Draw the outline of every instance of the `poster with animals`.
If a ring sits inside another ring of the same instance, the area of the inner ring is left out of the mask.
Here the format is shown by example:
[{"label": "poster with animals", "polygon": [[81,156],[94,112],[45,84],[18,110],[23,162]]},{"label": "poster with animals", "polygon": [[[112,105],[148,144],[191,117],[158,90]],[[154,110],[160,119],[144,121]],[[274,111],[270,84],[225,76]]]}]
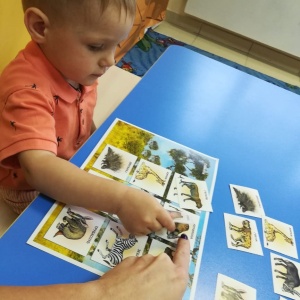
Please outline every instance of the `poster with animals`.
[{"label": "poster with animals", "polygon": [[152,194],[159,203],[169,211],[176,212],[175,224],[176,228],[172,233],[164,229],[145,236],[136,236],[126,231],[117,216],[101,211],[90,211],[85,209],[56,202],[28,240],[29,244],[78,266],[100,275],[106,272],[118,264],[125,258],[129,256],[139,256],[149,253],[153,255],[157,255],[163,252],[168,254],[171,258],[179,236],[184,232],[188,237],[191,245],[189,273],[189,283],[183,299],[194,299],[195,290],[198,276],[209,215],[212,210],[212,200],[218,167],[218,159],[196,151],[126,122],[116,119],[90,154],[81,167],[85,171],[94,175],[117,181],[137,189],[142,189]]}]

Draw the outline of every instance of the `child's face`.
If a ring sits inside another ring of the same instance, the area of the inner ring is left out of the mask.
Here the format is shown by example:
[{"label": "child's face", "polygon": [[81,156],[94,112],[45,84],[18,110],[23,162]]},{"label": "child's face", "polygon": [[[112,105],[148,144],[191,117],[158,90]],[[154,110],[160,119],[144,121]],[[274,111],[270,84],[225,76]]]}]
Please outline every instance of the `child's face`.
[{"label": "child's face", "polygon": [[104,74],[107,69],[115,63],[114,56],[117,45],[127,37],[132,26],[133,18],[126,15],[125,10],[120,14],[116,8],[112,7],[108,7],[104,13],[90,22],[80,22],[80,17],[77,24],[66,24],[61,27],[55,26],[51,26],[47,29],[45,42],[41,46],[42,50],[50,61],[72,85],[92,85],[100,76]]}]

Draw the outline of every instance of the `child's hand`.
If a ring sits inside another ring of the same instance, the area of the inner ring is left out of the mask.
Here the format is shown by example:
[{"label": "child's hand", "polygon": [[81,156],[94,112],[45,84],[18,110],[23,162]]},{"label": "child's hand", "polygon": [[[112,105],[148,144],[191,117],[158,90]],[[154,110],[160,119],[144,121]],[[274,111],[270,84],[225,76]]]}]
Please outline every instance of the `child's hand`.
[{"label": "child's hand", "polygon": [[156,199],[149,194],[145,192],[132,188],[128,188],[120,204],[117,212],[116,212],[125,228],[131,233],[141,235],[145,235],[159,230],[164,227],[171,231],[175,231],[175,225],[170,213],[163,208]]}]

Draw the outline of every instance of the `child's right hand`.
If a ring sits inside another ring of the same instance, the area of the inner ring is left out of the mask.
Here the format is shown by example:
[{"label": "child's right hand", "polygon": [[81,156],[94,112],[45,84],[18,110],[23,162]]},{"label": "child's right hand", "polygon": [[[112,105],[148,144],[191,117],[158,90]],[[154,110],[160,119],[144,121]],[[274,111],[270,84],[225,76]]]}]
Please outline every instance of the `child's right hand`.
[{"label": "child's right hand", "polygon": [[128,188],[124,195],[124,197],[120,203],[118,209],[116,213],[120,219],[127,231],[134,234],[140,235],[144,235],[148,234],[152,232],[156,232],[164,227],[171,231],[175,231],[175,225],[170,213],[164,209],[154,197],[147,193],[143,191],[136,189],[132,188]]}]

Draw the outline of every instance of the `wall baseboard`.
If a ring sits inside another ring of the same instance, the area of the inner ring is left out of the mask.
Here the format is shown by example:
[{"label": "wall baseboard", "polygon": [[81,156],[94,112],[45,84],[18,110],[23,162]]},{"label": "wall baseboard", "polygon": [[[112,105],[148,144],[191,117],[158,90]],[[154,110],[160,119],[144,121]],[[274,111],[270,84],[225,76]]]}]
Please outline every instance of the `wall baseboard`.
[{"label": "wall baseboard", "polygon": [[244,54],[255,59],[265,62],[271,65],[294,75],[300,76],[300,58],[296,57],[263,44],[217,26],[195,18],[186,14],[183,15],[167,10],[166,15],[166,21],[187,31],[217,43]]}]

